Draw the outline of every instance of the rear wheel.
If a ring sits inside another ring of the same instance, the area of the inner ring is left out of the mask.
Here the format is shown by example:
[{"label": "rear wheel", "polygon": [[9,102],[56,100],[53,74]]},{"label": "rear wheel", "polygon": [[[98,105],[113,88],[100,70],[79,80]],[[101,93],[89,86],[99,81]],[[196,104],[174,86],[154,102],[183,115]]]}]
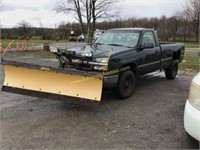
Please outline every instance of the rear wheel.
[{"label": "rear wheel", "polygon": [[173,61],[173,62],[169,68],[165,69],[165,75],[168,80],[172,80],[176,78],[178,71],[178,65],[177,61]]},{"label": "rear wheel", "polygon": [[126,71],[120,74],[120,75],[117,86],[115,88],[116,95],[121,99],[125,99],[130,97],[133,93],[135,86],[135,77],[134,73],[130,70],[129,70],[127,71]]}]

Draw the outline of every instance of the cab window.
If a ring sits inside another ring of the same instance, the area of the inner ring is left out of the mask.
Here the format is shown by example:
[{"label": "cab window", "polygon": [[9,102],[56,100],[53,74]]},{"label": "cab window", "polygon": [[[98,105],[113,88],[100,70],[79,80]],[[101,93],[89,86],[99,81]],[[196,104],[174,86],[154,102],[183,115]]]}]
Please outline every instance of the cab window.
[{"label": "cab window", "polygon": [[145,32],[143,36],[142,45],[144,45],[146,43],[153,43],[155,47],[155,41],[153,32],[149,31],[148,31],[146,32]]}]

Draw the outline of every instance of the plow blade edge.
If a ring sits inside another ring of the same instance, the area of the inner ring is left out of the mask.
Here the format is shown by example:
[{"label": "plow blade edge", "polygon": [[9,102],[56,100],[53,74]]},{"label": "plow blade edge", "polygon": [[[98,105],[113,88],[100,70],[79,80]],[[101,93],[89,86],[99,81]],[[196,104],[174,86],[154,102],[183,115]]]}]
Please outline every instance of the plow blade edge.
[{"label": "plow blade edge", "polygon": [[[5,76],[4,85],[3,83],[2,91],[4,91],[21,94],[41,97],[41,95],[46,98],[50,98],[49,94],[50,95],[55,97],[56,96],[59,98],[63,96],[66,98],[67,97],[82,99],[91,100],[89,101],[99,102],[101,99],[103,81],[102,77],[92,76],[88,76],[81,74],[75,73],[75,74],[63,71],[64,70],[55,70],[47,68],[41,67],[26,67],[7,64],[4,64]],[[30,94],[25,94],[26,92]]]}]

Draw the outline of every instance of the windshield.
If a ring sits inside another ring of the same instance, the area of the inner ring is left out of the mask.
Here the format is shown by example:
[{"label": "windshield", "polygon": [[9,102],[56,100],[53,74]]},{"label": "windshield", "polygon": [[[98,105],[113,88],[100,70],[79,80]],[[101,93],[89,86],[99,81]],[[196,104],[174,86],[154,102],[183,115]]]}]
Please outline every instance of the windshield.
[{"label": "windshield", "polygon": [[108,31],[101,35],[95,42],[95,44],[100,45],[111,45],[118,46],[135,47],[137,45],[140,33],[137,31],[125,31],[121,30],[120,32],[120,30],[116,31],[118,30],[114,30],[112,31]]}]

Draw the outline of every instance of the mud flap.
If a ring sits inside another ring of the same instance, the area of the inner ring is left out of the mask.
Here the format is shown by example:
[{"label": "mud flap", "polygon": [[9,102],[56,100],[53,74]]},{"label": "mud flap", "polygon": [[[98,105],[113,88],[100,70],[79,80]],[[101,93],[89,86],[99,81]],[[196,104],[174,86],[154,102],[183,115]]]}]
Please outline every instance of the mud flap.
[{"label": "mud flap", "polygon": [[87,75],[75,73],[75,74],[63,71],[55,70],[49,68],[41,67],[25,67],[18,65],[19,66],[4,63],[5,77],[4,83],[3,84],[2,91],[10,91],[5,89],[19,90],[21,94],[22,93],[28,91],[32,91],[36,93],[44,93],[48,96],[49,93],[51,95],[64,96],[64,97],[69,96],[75,98],[86,99],[92,101],[98,102],[101,101],[101,100],[103,81],[102,77],[99,75]]}]

